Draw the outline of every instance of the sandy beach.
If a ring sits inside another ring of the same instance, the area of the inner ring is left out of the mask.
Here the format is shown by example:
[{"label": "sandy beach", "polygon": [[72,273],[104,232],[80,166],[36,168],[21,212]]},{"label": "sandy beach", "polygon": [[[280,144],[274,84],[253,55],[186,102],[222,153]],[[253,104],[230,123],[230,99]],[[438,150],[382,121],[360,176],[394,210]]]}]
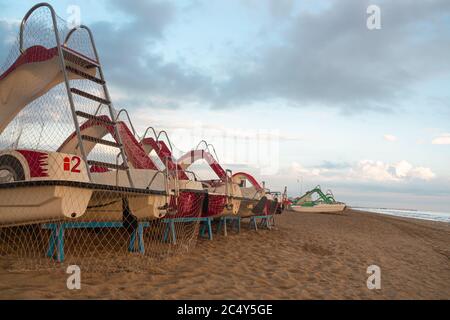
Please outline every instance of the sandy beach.
[{"label": "sandy beach", "polygon": [[[240,235],[229,230],[227,238],[219,233],[212,242],[201,239],[188,255],[170,260],[161,272],[82,273],[82,290],[68,290],[66,286],[67,275],[61,270],[45,271],[13,272],[6,270],[5,263],[0,259],[0,299],[7,299],[187,299],[450,299],[450,224],[392,217],[349,210],[341,214],[303,214],[288,212],[276,217],[276,227],[272,230],[248,230],[248,223],[243,223]],[[369,265],[378,265],[381,269],[381,290],[369,290],[366,285],[368,275],[366,271]]]}]

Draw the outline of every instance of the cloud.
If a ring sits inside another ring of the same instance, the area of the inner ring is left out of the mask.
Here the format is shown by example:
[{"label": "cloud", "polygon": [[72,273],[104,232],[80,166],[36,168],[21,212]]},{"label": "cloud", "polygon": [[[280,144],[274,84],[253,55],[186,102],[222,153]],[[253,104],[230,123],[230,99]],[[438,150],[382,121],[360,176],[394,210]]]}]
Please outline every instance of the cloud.
[{"label": "cloud", "polygon": [[[201,107],[224,108],[276,101],[300,108],[312,105],[336,108],[345,112],[361,112],[369,110],[390,111],[403,101],[412,97],[414,93],[413,86],[450,71],[450,62],[446,53],[450,51],[449,32],[445,18],[450,10],[450,2],[445,0],[413,1],[409,0],[387,1],[376,1],[382,8],[382,30],[370,31],[366,28],[366,7],[373,2],[366,0],[339,0],[319,1],[319,10],[296,10],[293,0],[270,0],[262,2],[273,18],[283,23],[284,28],[274,28],[278,23],[271,18],[261,30],[273,29],[275,33],[259,32],[255,41],[235,50],[224,48],[224,55],[230,59],[222,59],[217,70],[187,64],[182,57],[175,62],[167,62],[164,52],[155,51],[159,44],[164,48],[168,27],[186,22],[179,17],[203,7],[197,0],[186,7],[173,1],[143,0],[128,1],[108,0],[104,3],[112,13],[122,17],[113,22],[100,21],[91,24],[107,78],[112,87],[122,92],[122,97],[118,102],[127,107],[147,107],[162,103],[159,107],[177,108],[195,100]],[[0,45],[4,44],[4,27],[0,26]],[[220,32],[217,38],[208,39],[212,43],[221,43]],[[250,6],[244,6],[242,10],[255,10]],[[215,78],[214,74],[221,74],[220,79]],[[0,57],[6,51],[0,50]]]},{"label": "cloud", "polygon": [[386,134],[383,136],[384,140],[391,142],[393,142],[397,141],[397,137],[393,135],[387,134]]},{"label": "cloud", "polygon": [[115,0],[108,1],[114,12],[119,12],[126,15],[127,19],[122,19],[120,23],[102,21],[91,24],[97,44],[107,79],[114,89],[112,93],[119,91],[120,98],[115,102],[128,108],[147,107],[158,104],[158,107],[176,108],[188,101],[198,100],[210,96],[213,90],[212,81],[210,77],[183,63],[166,62],[163,54],[154,52],[153,48],[164,39],[167,28],[175,22],[177,17],[177,7],[170,1],[154,1],[135,0],[131,3]]},{"label": "cloud", "polygon": [[[350,0],[329,1],[329,5],[316,12],[304,11],[295,14],[293,0],[272,0],[262,2],[273,17],[282,21],[287,26],[278,30],[274,36],[279,40],[274,42],[264,38],[268,34],[261,32],[249,55],[242,53],[249,50],[226,51],[231,55],[230,60],[224,59],[219,67],[226,75],[216,80],[212,73],[187,64],[181,59],[176,62],[167,62],[163,52],[158,52],[153,49],[165,41],[167,29],[172,25],[184,21],[178,17],[184,12],[173,1],[135,0],[131,3],[117,0],[108,0],[112,13],[119,13],[127,18],[117,22],[98,22],[92,24],[107,78],[114,87],[123,91],[123,98],[117,102],[130,107],[147,107],[163,101],[168,101],[160,107],[176,108],[194,100],[203,107],[208,106],[215,108],[242,106],[263,102],[278,101],[297,107],[316,105],[337,108],[346,112],[358,112],[370,110],[389,111],[406,98],[411,96],[411,86],[430,78],[450,71],[450,63],[445,52],[450,52],[449,32],[442,17],[450,10],[450,2],[445,0],[415,1],[404,0],[394,1],[378,1],[382,11],[382,30],[368,31],[365,23],[368,1]],[[195,10],[200,5],[196,5],[190,10]]]},{"label": "cloud", "polygon": [[[129,29],[145,39],[150,36],[152,37],[161,38],[163,35],[165,28],[171,24],[175,17],[175,7],[173,3],[169,1],[147,0],[131,0],[126,2],[119,0],[109,0],[114,9],[131,17],[131,22],[128,23],[124,29]],[[133,36],[131,33],[129,36]]]},{"label": "cloud", "polygon": [[324,169],[347,169],[351,167],[351,164],[350,164],[346,162],[339,162],[327,161],[323,161],[321,165],[317,167]]},{"label": "cloud", "polygon": [[361,160],[351,165],[347,164],[343,165],[328,164],[309,168],[307,168],[295,162],[291,166],[291,172],[297,175],[300,174],[309,177],[315,177],[327,181],[344,180],[350,182],[361,182],[365,181],[380,182],[402,182],[414,180],[430,181],[436,177],[435,173],[429,168],[418,166],[416,167],[407,161],[403,160],[392,164],[374,160]]},{"label": "cloud", "polygon": [[249,9],[254,10],[257,8],[257,10],[262,10],[266,9],[272,18],[281,20],[284,19],[292,14],[294,7],[294,0],[241,0],[244,5],[246,5]]},{"label": "cloud", "polygon": [[291,14],[294,7],[294,1],[292,0],[269,0],[269,8],[270,12],[274,17],[281,18],[285,18]]},{"label": "cloud", "polygon": [[420,167],[416,167],[404,160],[394,164],[388,164],[381,161],[364,160],[359,162],[353,170],[352,174],[357,177],[368,180],[381,181],[403,181],[409,179],[432,180],[435,176],[435,175],[430,168]]},{"label": "cloud", "polygon": [[9,67],[12,62],[10,61],[11,59],[6,60],[11,50],[11,47],[15,40],[19,29],[18,23],[10,21],[4,20],[0,20],[0,74]]},{"label": "cloud", "polygon": [[412,86],[440,74],[447,74],[450,70],[450,62],[445,52],[450,52],[449,31],[444,18],[450,9],[450,2],[445,0],[423,1],[378,1],[382,9],[382,30],[370,31],[366,28],[365,13],[370,1],[341,0],[331,1],[327,9],[313,13],[304,11],[290,19],[290,28],[279,36],[279,41],[275,44],[259,47],[251,57],[251,65],[245,57],[234,59],[242,62],[230,75],[228,82],[220,85],[218,105],[244,104],[262,100],[283,99],[298,108],[313,104],[338,108],[347,112],[358,112],[370,110],[385,111],[391,110],[412,94]]},{"label": "cloud", "polygon": [[437,145],[449,145],[450,143],[450,133],[444,133],[437,137],[432,140],[432,144]]}]

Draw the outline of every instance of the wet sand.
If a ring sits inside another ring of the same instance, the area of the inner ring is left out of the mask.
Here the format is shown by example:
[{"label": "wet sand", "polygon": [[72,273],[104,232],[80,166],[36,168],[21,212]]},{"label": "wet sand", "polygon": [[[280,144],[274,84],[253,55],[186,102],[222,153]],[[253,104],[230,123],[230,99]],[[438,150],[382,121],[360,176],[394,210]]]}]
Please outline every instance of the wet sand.
[{"label": "wet sand", "polygon": [[[240,235],[229,230],[228,236],[216,235],[213,241],[199,240],[196,247],[185,257],[173,259],[164,265],[160,272],[81,273],[81,290],[68,290],[66,286],[67,275],[61,270],[20,272],[6,271],[6,263],[0,259],[0,299],[84,299],[88,298],[107,299],[450,299],[450,224],[392,217],[348,210],[341,215],[325,214],[308,214],[288,212],[276,218],[276,227],[271,230],[250,230],[244,221]],[[368,290],[366,283],[369,276],[366,272],[369,265],[378,265],[381,269],[381,290]]]}]

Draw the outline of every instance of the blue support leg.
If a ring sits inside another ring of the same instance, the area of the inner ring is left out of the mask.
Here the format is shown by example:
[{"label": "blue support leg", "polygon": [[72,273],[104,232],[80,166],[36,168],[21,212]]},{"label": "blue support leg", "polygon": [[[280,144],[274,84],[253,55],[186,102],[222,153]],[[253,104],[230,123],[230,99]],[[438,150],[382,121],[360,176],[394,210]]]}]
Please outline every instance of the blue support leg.
[{"label": "blue support leg", "polygon": [[128,247],[128,251],[131,252],[135,252],[135,248],[136,234],[136,230],[135,230],[131,233],[130,238],[130,239]]},{"label": "blue support leg", "polygon": [[223,218],[221,218],[220,217],[219,222],[217,229],[217,233],[219,234],[221,230],[223,222]]},{"label": "blue support leg", "polygon": [[200,221],[200,236],[203,237],[204,237],[206,230],[206,225],[205,221]]},{"label": "blue support leg", "polygon": [[144,241],[143,237],[144,233],[144,225],[141,223],[139,223],[138,230],[138,242],[139,252],[142,254],[146,253],[145,252]]},{"label": "blue support leg", "polygon": [[166,222],[166,224],[163,237],[163,242],[167,242],[168,240],[170,228],[170,223],[168,222]]},{"label": "blue support leg", "polygon": [[224,236],[227,236],[227,217],[223,217],[224,225]]},{"label": "blue support leg", "polygon": [[63,262],[65,257],[64,252],[64,224],[60,224],[57,228],[57,261],[59,262]]},{"label": "blue support leg", "polygon": [[47,257],[51,258],[54,257],[55,251],[56,240],[57,236],[57,232],[55,226],[52,225],[50,228],[51,231],[49,241],[47,252]]},{"label": "blue support leg", "polygon": [[172,220],[170,224],[171,225],[172,239],[172,243],[175,244],[176,244],[176,239],[175,224],[173,220]]},{"label": "blue support leg", "polygon": [[[209,218],[208,217],[207,223],[209,236],[209,240],[213,240],[212,227],[211,220],[213,219]],[[226,224],[225,227],[226,229]]]}]

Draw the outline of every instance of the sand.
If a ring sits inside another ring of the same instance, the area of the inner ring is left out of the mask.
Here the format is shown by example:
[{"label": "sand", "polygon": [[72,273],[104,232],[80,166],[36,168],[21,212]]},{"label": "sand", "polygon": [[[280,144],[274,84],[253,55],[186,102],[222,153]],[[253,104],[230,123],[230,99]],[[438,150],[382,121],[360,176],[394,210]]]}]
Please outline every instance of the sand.
[{"label": "sand", "polygon": [[[66,286],[67,275],[60,270],[48,271],[12,272],[5,270],[5,264],[0,258],[0,299],[84,299],[88,298],[111,299],[450,299],[450,224],[399,218],[347,210],[342,214],[308,214],[288,212],[276,218],[276,227],[272,230],[249,230],[247,224],[243,223],[241,234],[229,231],[228,236],[216,235],[213,241],[199,240],[197,245],[187,256],[170,261],[162,272],[127,272],[107,274],[82,272],[81,290],[68,290]],[[381,290],[371,290],[367,288],[367,267],[374,264],[381,268]]]}]

